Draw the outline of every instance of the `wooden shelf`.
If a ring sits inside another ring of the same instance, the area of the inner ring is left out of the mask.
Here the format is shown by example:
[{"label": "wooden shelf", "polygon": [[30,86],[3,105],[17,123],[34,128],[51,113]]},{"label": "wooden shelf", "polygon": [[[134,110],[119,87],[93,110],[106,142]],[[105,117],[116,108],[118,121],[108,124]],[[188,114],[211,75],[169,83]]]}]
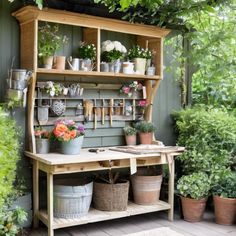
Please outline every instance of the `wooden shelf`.
[{"label": "wooden shelf", "polygon": [[89,71],[81,71],[65,70],[47,69],[42,68],[38,68],[37,71],[38,74],[46,74],[50,75],[50,74],[54,75],[75,76],[97,77],[114,78],[122,78],[134,80],[134,79],[139,80],[160,80],[161,78],[161,77],[156,75],[154,76],[143,75],[135,74],[129,74],[117,73],[107,72]]},{"label": "wooden shelf", "polygon": [[[88,213],[88,214],[79,218],[70,219],[58,218],[53,217],[53,229],[56,229],[78,225],[86,224],[96,222],[107,220],[115,219],[125,217],[142,214],[147,213],[164,210],[169,210],[171,206],[167,203],[163,201],[159,201],[154,205],[139,205],[132,202],[129,202],[128,207],[126,211],[115,211],[111,212],[105,211],[101,211],[91,208]],[[44,224],[48,226],[48,216],[46,211],[44,210],[40,210],[38,214],[39,218]]]}]

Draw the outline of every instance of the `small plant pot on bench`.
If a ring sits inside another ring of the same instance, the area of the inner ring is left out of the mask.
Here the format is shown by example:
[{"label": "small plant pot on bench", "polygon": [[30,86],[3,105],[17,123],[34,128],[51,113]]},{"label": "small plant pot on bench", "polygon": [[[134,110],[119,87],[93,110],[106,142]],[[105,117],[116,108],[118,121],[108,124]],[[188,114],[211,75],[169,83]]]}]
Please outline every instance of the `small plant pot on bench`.
[{"label": "small plant pot on bench", "polygon": [[93,186],[93,182],[91,182],[87,184],[80,184],[78,180],[74,179],[65,179],[61,180],[57,180],[55,181],[54,190],[53,195],[54,193],[54,217],[63,218],[77,218],[83,216],[87,214],[89,210],[92,198]]}]

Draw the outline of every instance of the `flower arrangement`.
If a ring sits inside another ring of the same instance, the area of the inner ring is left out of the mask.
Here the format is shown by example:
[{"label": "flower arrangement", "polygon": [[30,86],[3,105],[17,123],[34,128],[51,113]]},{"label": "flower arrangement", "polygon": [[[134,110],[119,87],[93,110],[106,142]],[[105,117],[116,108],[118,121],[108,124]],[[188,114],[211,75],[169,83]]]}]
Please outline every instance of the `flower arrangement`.
[{"label": "flower arrangement", "polygon": [[132,47],[134,48],[129,49],[127,55],[127,57],[131,60],[133,60],[135,58],[143,58],[150,59],[152,56],[152,52],[150,50],[142,48],[138,45],[134,46]]},{"label": "flower arrangement", "polygon": [[61,48],[62,46],[68,42],[68,37],[65,35],[61,35],[59,32],[59,26],[57,25],[51,25],[47,23],[44,24],[46,25],[40,26],[39,25],[38,40],[38,56],[41,58],[51,56],[53,56],[57,50]]},{"label": "flower arrangement", "polygon": [[45,86],[44,87],[46,91],[46,93],[50,95],[51,97],[58,96],[63,93],[64,86],[59,83],[56,83],[51,81],[47,81]]},{"label": "flower arrangement", "polygon": [[84,42],[80,42],[80,45],[78,49],[79,58],[84,59],[88,59],[95,60],[96,56],[96,48],[94,44],[87,44]]},{"label": "flower arrangement", "polygon": [[136,135],[137,131],[134,127],[128,126],[127,126],[123,128],[123,130],[126,136],[129,136]]},{"label": "flower arrangement", "polygon": [[34,132],[35,137],[41,139],[49,139],[50,136],[50,132],[41,128],[41,127],[37,128],[36,128]]},{"label": "flower arrangement", "polygon": [[103,42],[102,41],[102,46],[101,50],[102,52],[101,57],[102,61],[109,62],[114,62],[115,60],[122,59],[127,51],[125,46],[123,45],[118,41],[113,41],[107,40]]},{"label": "flower arrangement", "polygon": [[83,125],[82,124],[76,125],[76,123],[72,120],[59,120],[57,121],[56,121],[52,134],[54,138],[55,139],[59,141],[69,141],[74,139],[80,136],[83,136],[85,131],[85,129]]},{"label": "flower arrangement", "polygon": [[133,93],[134,92],[142,90],[143,86],[142,84],[137,82],[138,81],[133,81],[133,82],[127,85],[123,85],[120,89],[120,93],[122,93],[128,95],[128,97],[131,97]]},{"label": "flower arrangement", "polygon": [[137,104],[138,107],[146,107],[147,105],[147,101],[145,100],[139,100]]}]

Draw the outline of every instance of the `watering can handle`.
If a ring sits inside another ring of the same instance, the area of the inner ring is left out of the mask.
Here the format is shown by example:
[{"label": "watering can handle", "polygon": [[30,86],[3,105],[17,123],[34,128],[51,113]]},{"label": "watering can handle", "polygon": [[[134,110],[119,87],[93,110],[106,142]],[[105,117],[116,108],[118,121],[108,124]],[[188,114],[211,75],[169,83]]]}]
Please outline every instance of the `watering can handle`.
[{"label": "watering can handle", "polygon": [[71,63],[69,62],[72,61],[72,57],[70,56],[68,59],[67,57],[67,61],[69,65],[71,70],[73,70],[73,67]]}]

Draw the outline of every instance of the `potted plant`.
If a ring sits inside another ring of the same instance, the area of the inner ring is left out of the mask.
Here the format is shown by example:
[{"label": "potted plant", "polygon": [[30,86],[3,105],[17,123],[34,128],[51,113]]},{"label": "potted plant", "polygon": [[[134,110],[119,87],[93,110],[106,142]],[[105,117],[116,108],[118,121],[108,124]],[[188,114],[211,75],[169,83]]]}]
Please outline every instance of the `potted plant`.
[{"label": "potted plant", "polygon": [[[53,57],[56,51],[60,49],[62,46],[68,42],[68,38],[64,35],[59,34],[59,26],[57,25],[52,25],[47,23],[43,24],[45,25],[39,26],[38,35],[38,52],[39,62],[45,67],[43,68],[51,69],[53,64]],[[60,60],[59,56],[56,60],[57,64],[62,64],[62,67],[58,66],[55,67],[55,69],[63,69],[63,66],[66,67],[65,66],[65,58]],[[64,62],[64,66],[63,64],[63,60]],[[59,61],[62,60],[62,62]]]},{"label": "potted plant", "polygon": [[153,133],[156,129],[156,128],[152,122],[145,121],[142,121],[138,122],[135,126],[138,131],[140,140],[141,145],[142,144],[151,144],[153,139]]},{"label": "potted plant", "polygon": [[[103,42],[102,43],[101,54],[101,58],[103,64],[101,64],[101,71],[106,71],[107,67],[106,69],[106,64],[104,63],[103,62],[109,63],[108,71],[111,72],[119,73],[121,68],[121,64],[120,59],[122,59],[127,51],[124,45],[123,45],[118,41],[113,41],[107,40]],[[103,70],[104,68],[105,70]]]},{"label": "potted plant", "polygon": [[227,225],[231,225],[235,222],[236,216],[236,172],[230,172],[226,173],[222,172],[223,173],[218,176],[218,180],[214,185],[212,189],[213,198],[215,214],[215,220],[217,224]]},{"label": "potted plant", "polygon": [[136,137],[137,131],[134,127],[128,126],[127,126],[123,128],[125,136],[126,144],[129,145],[136,145]]},{"label": "potted plant", "polygon": [[122,85],[122,87],[120,89],[120,93],[123,94],[127,95],[129,97],[137,98],[138,96],[138,94],[137,93],[143,89],[143,85],[137,81],[133,81],[133,82],[128,84]]},{"label": "potted plant", "polygon": [[202,220],[203,215],[205,208],[208,195],[211,188],[211,183],[209,178],[208,175],[202,172],[197,172],[199,173],[194,173],[189,175],[185,175],[180,178],[177,183],[177,189],[181,197],[182,208],[183,212],[184,220],[191,222],[197,222]]},{"label": "potted plant", "polygon": [[85,42],[81,42],[79,48],[78,47],[78,52],[80,60],[80,69],[84,71],[92,71],[93,69],[93,61],[95,61],[96,57],[96,48],[94,44],[86,44]]},{"label": "potted plant", "polygon": [[[134,62],[134,68],[136,73],[144,75],[145,74],[146,66],[147,54],[149,58],[149,53],[148,49],[141,48],[139,45],[135,45],[137,46],[133,46],[133,48],[129,49],[128,54],[128,58]],[[148,51],[148,55],[147,53]]]},{"label": "potted plant", "polygon": [[36,142],[36,153],[43,154],[49,153],[50,148],[50,144],[49,140],[50,134],[47,130],[45,130],[40,127],[36,128],[34,133]]},{"label": "potted plant", "polygon": [[98,176],[94,183],[93,194],[93,200],[94,208],[104,211],[123,211],[127,210],[128,201],[129,185],[129,181],[127,180],[121,180],[119,177],[119,172],[113,173],[109,169],[108,178],[105,177],[101,175]]},{"label": "potted plant", "polygon": [[84,132],[85,130],[83,125],[81,124],[77,125],[73,120],[68,120],[64,119],[66,120],[56,120],[54,128],[52,132],[52,138],[55,140],[59,141],[60,145],[60,151],[62,154],[66,154],[70,155],[79,154],[81,149],[84,137]]}]

